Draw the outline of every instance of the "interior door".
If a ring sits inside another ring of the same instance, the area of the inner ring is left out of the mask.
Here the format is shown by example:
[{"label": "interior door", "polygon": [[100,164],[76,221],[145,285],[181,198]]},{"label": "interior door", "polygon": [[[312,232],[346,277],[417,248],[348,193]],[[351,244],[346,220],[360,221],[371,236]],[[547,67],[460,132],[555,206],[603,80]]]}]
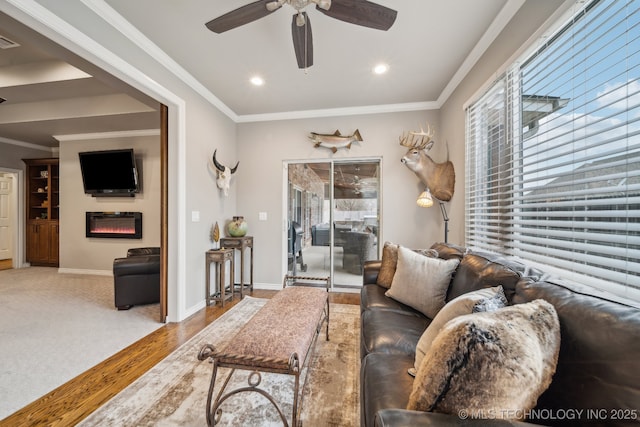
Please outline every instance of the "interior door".
[{"label": "interior door", "polygon": [[12,210],[11,201],[12,179],[1,174],[0,175],[0,260],[12,259],[13,255],[12,228]]},{"label": "interior door", "polygon": [[380,160],[357,160],[341,161],[335,160],[326,162],[289,163],[287,171],[287,245],[288,274],[311,277],[331,277],[332,287],[361,287],[364,261],[378,258],[378,243],[380,209],[379,196],[379,180]]}]

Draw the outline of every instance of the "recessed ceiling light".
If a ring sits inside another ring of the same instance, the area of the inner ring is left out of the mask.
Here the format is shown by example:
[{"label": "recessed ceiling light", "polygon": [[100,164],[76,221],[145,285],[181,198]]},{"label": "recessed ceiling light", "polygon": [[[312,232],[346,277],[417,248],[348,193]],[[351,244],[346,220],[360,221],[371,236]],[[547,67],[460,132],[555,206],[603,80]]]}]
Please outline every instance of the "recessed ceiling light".
[{"label": "recessed ceiling light", "polygon": [[377,65],[373,68],[373,71],[374,73],[379,75],[384,74],[389,70],[389,66],[386,64],[382,63]]},{"label": "recessed ceiling light", "polygon": [[256,86],[260,86],[264,85],[265,82],[263,78],[259,76],[255,76],[250,79],[250,81],[251,83]]}]

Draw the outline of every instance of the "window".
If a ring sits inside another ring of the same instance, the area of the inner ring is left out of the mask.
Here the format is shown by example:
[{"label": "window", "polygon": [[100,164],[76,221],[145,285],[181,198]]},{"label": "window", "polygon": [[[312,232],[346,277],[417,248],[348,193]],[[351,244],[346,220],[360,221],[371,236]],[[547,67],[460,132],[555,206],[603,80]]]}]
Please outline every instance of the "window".
[{"label": "window", "polygon": [[640,1],[590,1],[531,56],[513,65],[466,111],[466,240],[468,246],[517,256],[526,261],[540,264],[568,278],[636,298],[640,295]]}]

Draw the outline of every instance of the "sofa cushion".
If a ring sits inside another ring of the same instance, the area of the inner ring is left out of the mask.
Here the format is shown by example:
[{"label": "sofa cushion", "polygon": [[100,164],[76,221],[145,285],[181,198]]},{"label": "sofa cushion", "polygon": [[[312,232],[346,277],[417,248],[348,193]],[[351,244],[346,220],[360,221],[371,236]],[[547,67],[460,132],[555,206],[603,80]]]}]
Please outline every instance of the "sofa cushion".
[{"label": "sofa cushion", "polygon": [[377,279],[377,284],[387,289],[391,287],[392,282],[396,269],[398,254],[398,245],[388,242],[384,242],[381,267]]},{"label": "sofa cushion", "polygon": [[403,247],[398,248],[398,262],[391,286],[386,295],[421,312],[430,318],[434,317],[445,304],[445,300],[452,275],[459,263],[458,259],[443,260],[422,255]]},{"label": "sofa cushion", "polygon": [[446,259],[450,259],[455,258],[461,260],[468,251],[468,248],[449,243],[438,242],[433,244],[430,248],[437,253],[439,258]]},{"label": "sofa cushion", "polygon": [[514,294],[516,283],[521,277],[519,273],[513,269],[498,261],[504,261],[504,258],[497,257],[493,258],[488,255],[483,256],[473,253],[467,253],[463,258],[452,280],[447,296],[447,301],[452,300],[461,295],[478,289],[498,286],[502,285],[507,298],[510,302]]},{"label": "sofa cushion", "polygon": [[[398,251],[399,245],[389,242],[385,242],[382,255],[380,271],[379,271],[376,283],[381,286],[387,289],[391,287],[392,281],[396,271],[398,256]],[[438,257],[438,252],[433,249],[414,249],[413,251],[425,256]]]},{"label": "sofa cushion", "polygon": [[446,304],[435,317],[419,339],[416,350],[414,370],[410,372],[413,376],[420,366],[424,356],[428,351],[437,335],[447,322],[459,316],[472,313],[477,304],[486,301],[493,301],[494,297],[498,296],[498,303],[480,311],[495,311],[495,309],[504,307],[506,304],[506,299],[501,285],[497,287],[482,289],[465,294],[458,297]]},{"label": "sofa cushion", "polygon": [[373,352],[377,352],[410,355],[412,358],[415,357],[415,351],[417,343],[420,337],[431,321],[423,316],[418,316],[394,311],[380,310],[367,310],[362,313],[361,320],[361,357]]},{"label": "sofa cushion", "polygon": [[413,381],[412,377],[406,375],[407,369],[413,365],[413,357],[406,355],[374,353],[368,355],[362,360],[360,381],[361,389],[361,426],[373,426],[375,415],[379,410],[390,408],[404,408],[408,403]]},{"label": "sofa cushion", "polygon": [[420,312],[385,295],[387,289],[376,284],[365,284],[361,290],[361,311],[372,309],[389,310],[397,311],[399,312],[416,316],[424,316]]},{"label": "sofa cushion", "polygon": [[[539,399],[538,408],[553,410],[565,408],[587,409],[598,408],[606,413],[623,414],[639,409],[640,395],[640,310],[640,303],[583,285],[559,280],[540,282],[519,281],[514,302],[522,303],[541,298],[553,304],[560,320],[562,339],[557,371],[549,388]],[[627,425],[624,420],[607,420],[612,425]]]},{"label": "sofa cushion", "polygon": [[382,409],[376,413],[374,427],[390,427],[388,426],[403,427],[533,427],[536,425],[530,423],[511,420],[495,419],[477,419],[469,418],[463,419],[459,416],[453,416],[446,414],[430,413],[419,411],[411,411],[404,409]]},{"label": "sofa cushion", "polygon": [[549,385],[555,371],[560,344],[560,326],[554,306],[543,300],[503,308],[496,311],[459,316],[445,325],[424,358],[416,376],[407,409],[440,412],[456,415],[463,409],[484,418],[522,419],[529,410],[535,407],[537,399]]}]

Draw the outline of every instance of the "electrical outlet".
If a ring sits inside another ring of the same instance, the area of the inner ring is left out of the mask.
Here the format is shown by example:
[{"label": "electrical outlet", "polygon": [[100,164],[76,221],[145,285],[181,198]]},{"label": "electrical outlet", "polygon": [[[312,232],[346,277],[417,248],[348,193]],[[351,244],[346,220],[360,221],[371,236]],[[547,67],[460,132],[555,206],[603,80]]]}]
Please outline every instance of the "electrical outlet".
[{"label": "electrical outlet", "polygon": [[267,212],[259,212],[259,220],[262,221],[267,221]]}]

